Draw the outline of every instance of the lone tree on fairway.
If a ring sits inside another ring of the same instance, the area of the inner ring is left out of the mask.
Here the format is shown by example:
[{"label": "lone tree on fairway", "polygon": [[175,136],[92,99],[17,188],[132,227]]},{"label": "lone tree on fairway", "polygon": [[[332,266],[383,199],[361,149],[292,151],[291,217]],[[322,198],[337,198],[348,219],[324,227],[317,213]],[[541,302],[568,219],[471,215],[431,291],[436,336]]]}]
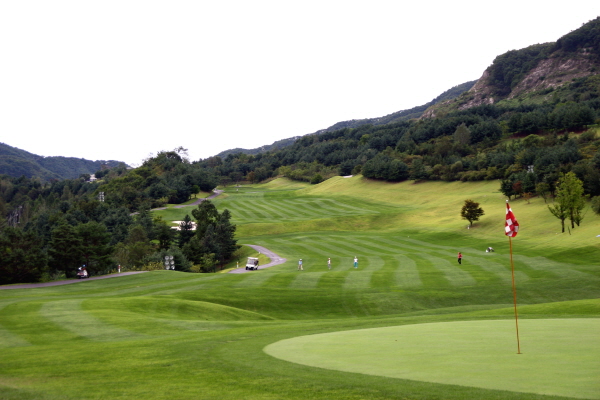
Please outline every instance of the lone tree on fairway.
[{"label": "lone tree on fairway", "polygon": [[469,199],[467,199],[461,210],[461,217],[469,221],[471,227],[473,224],[473,222],[478,221],[481,216],[484,215],[484,210],[478,205],[480,204]]},{"label": "lone tree on fairway", "polygon": [[585,206],[585,202],[583,184],[572,171],[566,174],[562,174],[557,186],[557,194],[554,200],[554,206],[547,206],[552,214],[561,220],[562,230],[564,234],[564,219],[569,218],[571,222],[571,228],[574,229],[575,225],[579,226],[583,218],[581,212]]}]

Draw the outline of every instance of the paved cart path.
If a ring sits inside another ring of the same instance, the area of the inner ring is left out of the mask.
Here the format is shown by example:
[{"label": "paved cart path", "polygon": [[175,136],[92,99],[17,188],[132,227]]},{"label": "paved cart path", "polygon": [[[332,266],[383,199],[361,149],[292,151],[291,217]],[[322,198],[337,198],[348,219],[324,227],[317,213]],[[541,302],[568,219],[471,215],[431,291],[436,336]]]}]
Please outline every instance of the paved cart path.
[{"label": "paved cart path", "polygon": [[129,275],[137,274],[142,273],[148,271],[129,271],[131,272],[114,273],[116,274],[104,275],[96,276],[84,279],[76,279],[56,281],[42,283],[10,285],[0,286],[0,290],[5,289],[17,289],[36,288],[56,286],[77,283],[93,280],[112,278]]},{"label": "paved cart path", "polygon": [[[258,269],[262,269],[285,263],[287,260],[281,257],[275,253],[262,246],[246,244],[248,246],[267,256],[271,261],[264,265],[260,265]],[[244,267],[238,268],[231,271],[228,273],[241,273],[252,272],[245,269],[245,265]]]},{"label": "paved cart path", "polygon": [[[74,279],[48,282],[42,283],[7,285],[0,285],[0,290],[7,289],[17,289],[38,288],[55,286],[78,283],[93,280],[105,279],[142,273],[148,271],[129,271],[131,272],[126,272],[107,275],[96,276],[85,279]],[[268,257],[271,261],[264,265],[259,266],[259,269],[262,269],[286,263],[287,259],[281,257],[272,251],[262,246],[246,244],[249,246]],[[241,267],[228,272],[231,273],[241,273],[252,272],[245,269],[245,267]]]}]

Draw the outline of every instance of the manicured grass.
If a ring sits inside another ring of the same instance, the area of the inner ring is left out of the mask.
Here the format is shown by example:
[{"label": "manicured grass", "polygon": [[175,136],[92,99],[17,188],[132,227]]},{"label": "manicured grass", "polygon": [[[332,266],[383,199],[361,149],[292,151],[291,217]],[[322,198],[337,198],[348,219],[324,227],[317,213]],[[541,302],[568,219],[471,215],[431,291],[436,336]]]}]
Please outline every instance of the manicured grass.
[{"label": "manicured grass", "polygon": [[[584,387],[551,392],[561,397],[549,397],[519,386],[507,388],[489,375],[485,380],[499,386],[488,386],[474,382],[435,381],[407,376],[367,375],[373,372],[325,369],[273,358],[262,349],[283,340],[310,335],[358,335],[367,328],[420,330],[434,327],[432,334],[448,333],[467,321],[482,329],[503,322],[512,327],[512,296],[508,240],[503,236],[504,204],[496,182],[468,183],[383,184],[355,178],[334,178],[319,185],[300,184],[282,179],[259,185],[227,188],[214,202],[220,210],[229,208],[238,227],[238,242],[265,246],[289,260],[283,265],[245,274],[188,274],[175,271],[161,271],[47,288],[0,290],[0,399],[307,399],[533,399],[582,398]],[[524,325],[543,326],[545,320],[555,320],[576,330],[581,317],[596,322],[600,316],[600,239],[596,238],[600,218],[588,211],[581,225],[569,234],[556,234],[560,222],[550,215],[542,199],[533,199],[529,205],[521,199],[510,203],[523,229],[513,241],[520,316]],[[466,197],[481,202],[486,214],[471,230],[458,214]],[[488,350],[490,368],[515,353],[513,333],[492,332],[510,344],[506,354]],[[559,347],[536,340],[538,351],[560,363],[575,360]],[[448,352],[447,373],[469,364],[460,352]],[[156,212],[166,219],[182,219],[192,208]],[[537,384],[533,368],[525,368],[519,375],[520,384]],[[531,336],[523,330],[524,359],[530,360]],[[597,375],[592,367],[579,368],[582,381]],[[433,372],[416,354],[410,365],[422,365],[421,374]],[[242,261],[257,253],[247,247],[238,254]],[[379,354],[373,367],[391,365]],[[479,334],[480,346],[496,343]],[[458,250],[465,254],[462,266],[455,261]],[[359,269],[351,268],[354,255],[359,257]],[[304,271],[297,271],[297,259],[304,260]],[[488,245],[497,249],[493,254],[483,252]],[[327,270],[327,257],[332,258],[332,270]]]},{"label": "manicured grass", "polygon": [[463,321],[421,324],[338,332],[296,337],[271,344],[265,348],[266,353],[288,361],[316,367],[351,372],[430,382],[539,394],[566,396],[588,399],[600,398],[600,349],[598,335],[600,328],[600,318],[587,319],[526,319],[521,321],[520,328],[521,354],[518,350],[514,323],[509,320]]}]

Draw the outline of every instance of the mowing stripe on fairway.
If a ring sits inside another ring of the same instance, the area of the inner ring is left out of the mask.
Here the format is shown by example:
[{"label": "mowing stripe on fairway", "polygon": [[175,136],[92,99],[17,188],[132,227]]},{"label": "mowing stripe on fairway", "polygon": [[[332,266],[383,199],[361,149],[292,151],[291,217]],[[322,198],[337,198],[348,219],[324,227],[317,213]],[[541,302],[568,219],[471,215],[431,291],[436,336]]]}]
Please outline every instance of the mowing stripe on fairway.
[{"label": "mowing stripe on fairway", "polygon": [[67,300],[55,301],[44,303],[40,311],[42,315],[63,328],[72,332],[79,336],[83,337],[96,341],[111,341],[143,338],[143,335],[124,329],[109,325],[99,320],[81,309],[81,304],[82,300],[75,299],[73,300]]},{"label": "mowing stripe on fairway", "polygon": [[[343,288],[345,290],[352,290],[365,289],[370,288],[371,278],[374,271],[372,270],[367,271],[363,271],[359,269],[350,268],[351,272],[346,277]],[[348,258],[350,263],[352,259]]]},{"label": "mowing stripe on fairway", "polygon": [[332,236],[332,238],[336,239],[346,244],[354,249],[354,253],[358,252],[360,254],[396,254],[397,252],[389,248],[382,247],[372,243],[374,242],[373,238],[368,238],[360,237],[362,238],[350,237]]},{"label": "mowing stripe on fairway", "polygon": [[356,254],[361,252],[353,245],[347,242],[344,237],[334,236],[330,236],[327,240],[337,251],[337,255],[352,255],[352,257],[356,255],[361,257],[361,254]]},{"label": "mowing stripe on fairway", "polygon": [[520,255],[515,255],[514,258],[519,260],[536,270],[542,270],[552,272],[557,276],[563,278],[584,278],[586,279],[594,277],[592,275],[573,269],[572,265],[555,262],[542,257],[527,257]]},{"label": "mowing stripe on fairway", "polygon": [[[362,240],[367,240],[374,245],[379,247],[383,251],[390,251],[394,253],[400,252],[404,252],[402,244],[398,241],[388,240],[382,237],[376,236],[368,236]],[[417,249],[422,250],[422,247]]]},{"label": "mowing stripe on fairway", "polygon": [[418,287],[422,286],[422,282],[419,275],[416,265],[415,261],[411,258],[405,255],[399,255],[394,256],[398,263],[398,267],[395,274],[395,281],[398,286],[402,288],[411,288]]},{"label": "mowing stripe on fairway", "polygon": [[40,314],[43,303],[38,301],[23,301],[10,304],[0,310],[0,319],[4,328],[13,334],[33,345],[52,343],[67,342],[78,339],[78,336],[54,323]]},{"label": "mowing stripe on fairway", "polygon": [[338,258],[335,258],[344,255],[337,252],[339,251],[335,243],[332,243],[327,240],[322,241],[312,242],[310,245],[314,252],[323,255],[323,259],[326,261],[329,257],[333,258],[332,263]]},{"label": "mowing stripe on fairway", "polygon": [[[289,244],[295,246],[296,250],[299,254],[302,254],[307,252],[321,254],[324,258],[328,257],[332,255],[330,251],[321,250],[318,246],[314,246],[314,244],[307,241],[303,241],[302,243],[296,243],[286,242]],[[278,240],[276,241],[280,243],[284,241]],[[304,249],[305,250],[300,250],[300,249]]]},{"label": "mowing stripe on fairway", "polygon": [[[31,344],[19,336],[14,334],[8,330],[3,327],[2,322],[1,324],[2,319],[0,319],[0,348],[2,348],[28,346]],[[8,304],[3,304],[0,310],[1,310]]]},{"label": "mowing stripe on fairway", "polygon": [[439,269],[435,268],[430,260],[426,259],[419,255],[411,254],[410,257],[411,259],[415,260],[420,279],[425,287],[433,287],[437,288],[444,287],[451,287],[450,283],[447,278]]},{"label": "mowing stripe on fairway", "polygon": [[397,247],[397,248],[415,252],[424,252],[428,250],[428,248],[420,245],[417,245],[407,242],[404,237],[395,236],[390,239],[379,238],[380,242],[388,244],[388,245]]},{"label": "mowing stripe on fairway", "polygon": [[286,219],[289,214],[281,211],[278,207],[274,206],[271,202],[265,201],[253,202],[253,205],[257,208],[264,210],[263,212],[267,213],[269,219],[278,220]]},{"label": "mowing stripe on fairway", "polygon": [[261,286],[268,280],[271,275],[265,272],[257,273],[259,271],[254,271],[251,273],[241,274],[246,278],[234,286],[237,287],[257,287]]},{"label": "mowing stripe on fairway", "polygon": [[271,275],[265,283],[265,286],[270,287],[283,287],[288,288],[292,282],[296,279],[297,274],[288,272],[280,272],[282,273]]},{"label": "mowing stripe on fairway", "polygon": [[327,274],[322,275],[318,283],[317,288],[320,289],[324,289],[330,291],[335,291],[340,290],[343,286],[348,275],[351,271],[335,271],[335,269],[332,265],[332,270],[327,272]]},{"label": "mowing stripe on fairway", "polygon": [[514,325],[512,320],[464,321],[410,325],[337,332],[298,337],[277,342],[267,346],[264,351],[271,356],[299,364],[328,369],[388,377],[509,391],[600,400],[600,318],[582,319],[536,319],[520,321],[522,355],[517,353]]},{"label": "mowing stripe on fairway", "polygon": [[[477,257],[469,256],[469,265],[475,265],[494,275],[499,279],[506,283],[507,282],[511,282],[512,277],[511,274],[510,267],[501,264],[490,260],[483,257]],[[515,271],[515,279],[519,282],[524,282],[530,279],[524,272],[520,271]]]},{"label": "mowing stripe on fairway", "polygon": [[372,253],[376,254],[389,255],[396,254],[399,252],[396,248],[389,246],[383,246],[376,243],[376,238],[368,238],[363,237],[359,238],[345,238],[346,242],[352,244],[356,248],[362,252],[367,254]]},{"label": "mowing stripe on fairway", "polygon": [[452,285],[457,286],[470,286],[475,284],[475,279],[467,272],[457,266],[456,266],[446,259],[444,259],[427,254],[422,254],[422,257],[430,261],[434,267],[441,271]]},{"label": "mowing stripe on fairway", "polygon": [[[464,258],[462,264],[452,263],[450,264],[454,266],[467,273],[475,280],[476,284],[482,284],[486,283],[491,284],[503,284],[504,281],[498,276],[495,274],[490,272],[483,268],[479,264],[471,262],[471,256],[466,263]],[[444,260],[448,261],[448,257],[446,252]]]},{"label": "mowing stripe on fairway", "polygon": [[32,345],[30,343],[18,336],[12,333],[0,326],[0,348],[19,347]]},{"label": "mowing stripe on fairway", "polygon": [[324,216],[326,213],[316,211],[306,204],[306,202],[301,202],[297,200],[283,200],[282,203],[287,206],[294,210],[291,215],[297,218],[306,219],[317,219]]},{"label": "mowing stripe on fairway", "polygon": [[292,281],[289,287],[292,289],[312,289],[316,288],[320,279],[322,275],[326,273],[325,271],[319,272],[313,272],[303,271],[306,273],[299,274],[294,281]]},{"label": "mowing stripe on fairway", "polygon": [[397,266],[397,260],[390,256],[386,256],[385,258],[377,257],[377,259],[370,257],[369,259],[374,261],[378,261],[381,265],[373,274],[371,278],[371,284],[370,284],[372,288],[391,288],[396,286],[395,278],[395,274]]}]

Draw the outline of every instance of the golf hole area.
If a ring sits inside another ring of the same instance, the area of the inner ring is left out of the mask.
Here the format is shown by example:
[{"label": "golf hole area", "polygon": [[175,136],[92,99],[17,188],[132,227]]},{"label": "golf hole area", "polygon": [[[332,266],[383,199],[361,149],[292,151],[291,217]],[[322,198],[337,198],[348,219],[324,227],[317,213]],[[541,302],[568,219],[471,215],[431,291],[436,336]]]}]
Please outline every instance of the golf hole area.
[{"label": "golf hole area", "polygon": [[600,399],[600,318],[580,318],[576,319],[533,319],[519,320],[519,330],[521,354],[518,354],[515,320],[505,320],[463,321],[419,324],[336,332],[297,337],[276,342],[265,347],[264,351],[274,357],[303,365],[341,371],[444,384],[448,384],[517,392],[562,396],[586,399]]}]

